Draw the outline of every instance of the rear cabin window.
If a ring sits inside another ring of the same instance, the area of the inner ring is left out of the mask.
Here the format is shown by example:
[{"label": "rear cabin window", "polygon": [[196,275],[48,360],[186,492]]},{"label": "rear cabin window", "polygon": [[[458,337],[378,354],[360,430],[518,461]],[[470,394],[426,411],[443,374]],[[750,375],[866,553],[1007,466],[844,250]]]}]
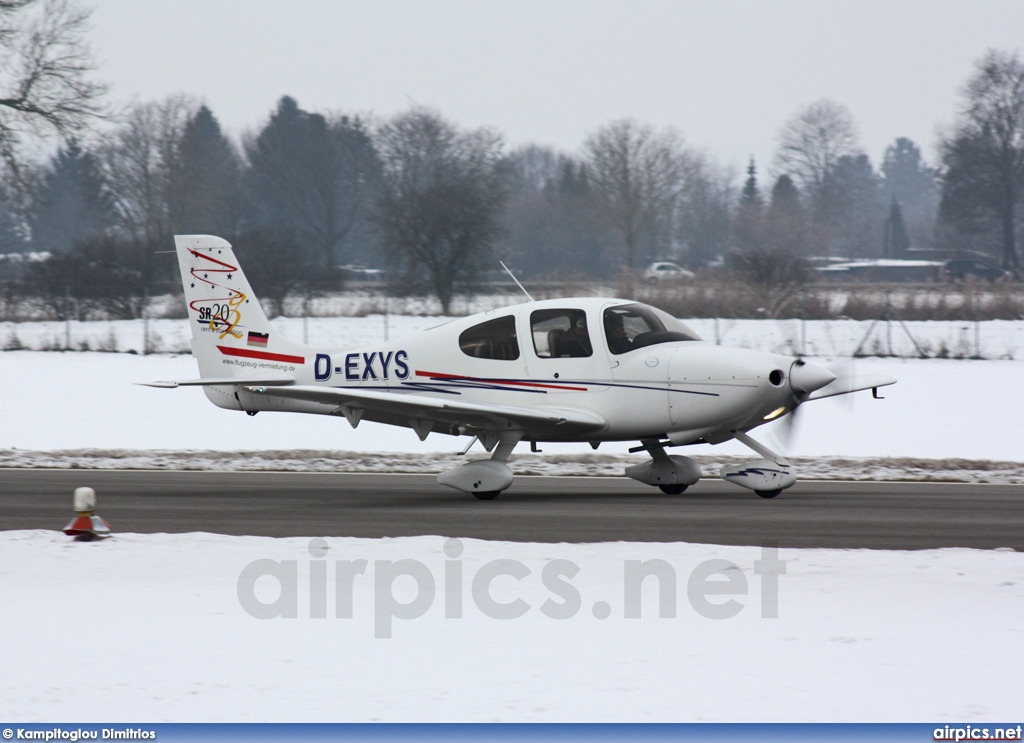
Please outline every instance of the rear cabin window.
[{"label": "rear cabin window", "polygon": [[603,320],[607,344],[610,352],[617,355],[648,346],[668,342],[701,340],[699,336],[685,324],[662,311],[644,304],[628,304],[605,309]]},{"label": "rear cabin window", "polygon": [[590,357],[593,352],[585,311],[576,309],[549,309],[536,311],[531,314],[531,328],[535,352],[539,358],[559,358]]},{"label": "rear cabin window", "polygon": [[505,316],[476,325],[464,331],[459,338],[459,344],[461,349],[466,355],[477,358],[500,360],[515,360],[519,358],[519,348],[516,335],[515,316]]}]

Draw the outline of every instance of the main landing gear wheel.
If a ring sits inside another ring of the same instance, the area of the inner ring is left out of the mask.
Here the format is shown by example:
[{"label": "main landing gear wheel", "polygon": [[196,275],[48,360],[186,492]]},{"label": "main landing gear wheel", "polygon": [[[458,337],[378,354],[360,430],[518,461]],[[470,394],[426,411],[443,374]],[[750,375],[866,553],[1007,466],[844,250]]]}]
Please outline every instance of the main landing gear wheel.
[{"label": "main landing gear wheel", "polygon": [[474,492],[473,494],[477,499],[482,500],[494,500],[499,496],[502,491],[485,491],[481,492]]},{"label": "main landing gear wheel", "polygon": [[783,491],[780,489],[773,490],[759,490],[753,491],[762,498],[769,499],[774,498],[779,495]]},{"label": "main landing gear wheel", "polygon": [[676,484],[671,485],[659,485],[660,490],[666,494],[673,495],[679,495],[686,491],[688,485]]}]

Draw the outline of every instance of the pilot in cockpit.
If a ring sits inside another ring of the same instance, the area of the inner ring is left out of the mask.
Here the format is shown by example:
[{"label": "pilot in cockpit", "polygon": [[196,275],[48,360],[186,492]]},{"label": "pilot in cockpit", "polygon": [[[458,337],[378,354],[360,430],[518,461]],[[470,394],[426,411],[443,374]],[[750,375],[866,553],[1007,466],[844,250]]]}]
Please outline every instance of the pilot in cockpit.
[{"label": "pilot in cockpit", "polygon": [[634,348],[632,342],[628,337],[625,330],[623,316],[617,313],[609,312],[605,314],[604,322],[607,340],[610,351],[614,354],[622,354]]}]

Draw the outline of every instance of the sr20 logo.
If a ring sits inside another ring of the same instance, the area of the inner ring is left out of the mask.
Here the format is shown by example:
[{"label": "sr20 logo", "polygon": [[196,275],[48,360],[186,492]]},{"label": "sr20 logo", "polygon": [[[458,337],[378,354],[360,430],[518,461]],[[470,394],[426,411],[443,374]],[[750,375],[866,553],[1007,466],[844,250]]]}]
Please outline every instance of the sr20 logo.
[{"label": "sr20 logo", "polygon": [[199,323],[211,331],[220,332],[221,340],[228,335],[238,338],[242,338],[242,332],[236,329],[241,320],[241,312],[239,308],[246,300],[246,295],[239,292],[232,298],[222,302],[217,302],[210,304],[200,304],[200,299],[189,304],[192,309],[196,310],[199,316]]},{"label": "sr20 logo", "polygon": [[199,319],[202,321],[208,321],[229,323],[231,318],[231,314],[234,310],[228,303],[221,304],[216,303],[211,306],[203,306],[199,307]]},{"label": "sr20 logo", "polygon": [[344,375],[346,381],[387,380],[393,377],[403,380],[409,378],[408,355],[404,349],[392,352],[349,353],[345,355],[344,364],[333,367],[330,355],[317,353],[314,366],[315,380],[326,381],[334,374]]}]

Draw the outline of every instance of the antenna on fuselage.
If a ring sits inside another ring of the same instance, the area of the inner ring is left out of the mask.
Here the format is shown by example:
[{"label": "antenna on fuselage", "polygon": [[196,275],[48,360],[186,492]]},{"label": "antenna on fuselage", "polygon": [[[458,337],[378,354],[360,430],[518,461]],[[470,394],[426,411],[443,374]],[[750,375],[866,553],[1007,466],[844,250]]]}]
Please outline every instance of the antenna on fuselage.
[{"label": "antenna on fuselage", "polygon": [[503,268],[509,275],[515,283],[526,296],[529,301],[534,301],[533,297],[529,293],[523,286],[515,276],[512,271],[508,268],[504,262],[499,260],[500,264]]}]

